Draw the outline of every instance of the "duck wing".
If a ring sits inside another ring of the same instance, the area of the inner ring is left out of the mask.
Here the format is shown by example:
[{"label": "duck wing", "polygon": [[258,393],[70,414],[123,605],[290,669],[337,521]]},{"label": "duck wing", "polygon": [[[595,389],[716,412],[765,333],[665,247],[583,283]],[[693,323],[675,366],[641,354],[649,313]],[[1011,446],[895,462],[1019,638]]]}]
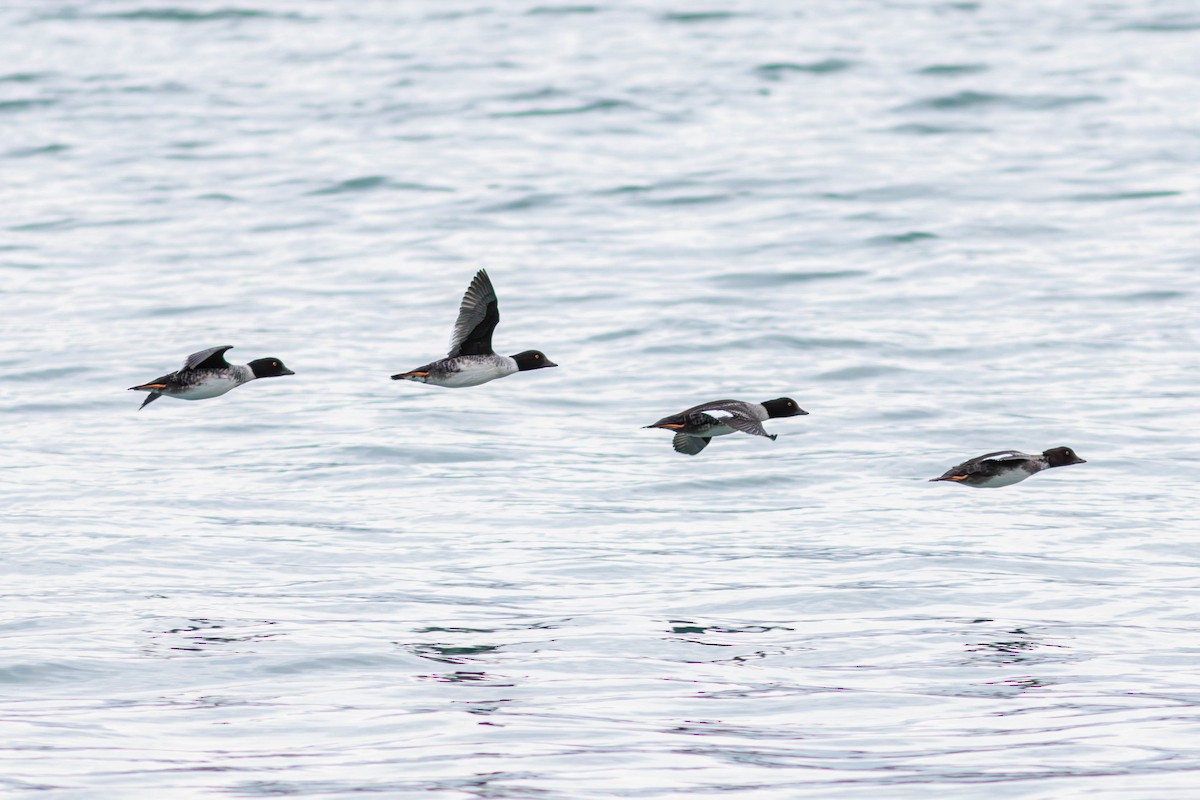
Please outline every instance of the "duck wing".
[{"label": "duck wing", "polygon": [[462,300],[459,312],[451,338],[448,357],[452,358],[461,355],[493,355],[492,338],[493,332],[499,321],[497,297],[486,270],[482,269],[475,275]]},{"label": "duck wing", "polygon": [[730,414],[740,414],[744,416],[749,416],[749,409],[748,404],[742,401],[727,399],[703,403],[688,409],[679,415],[684,416],[706,411],[723,411]]},{"label": "duck wing", "polygon": [[1014,462],[1023,462],[1035,457],[1019,451],[1008,450],[1010,451],[1000,451],[983,455],[965,462],[954,469],[966,474],[993,474],[1002,464]]},{"label": "duck wing", "polygon": [[224,353],[234,347],[227,345],[205,349],[189,355],[185,360],[181,371],[201,369],[223,369],[231,366],[224,357]]},{"label": "duck wing", "polygon": [[752,435],[768,437],[773,440],[777,439],[777,435],[769,434],[758,420],[738,413],[732,413],[728,416],[719,418],[719,422],[735,430]]},{"label": "duck wing", "polygon": [[707,446],[712,437],[699,437],[693,436],[683,433],[676,433],[672,440],[672,444],[675,451],[683,454],[692,455],[698,454]]}]

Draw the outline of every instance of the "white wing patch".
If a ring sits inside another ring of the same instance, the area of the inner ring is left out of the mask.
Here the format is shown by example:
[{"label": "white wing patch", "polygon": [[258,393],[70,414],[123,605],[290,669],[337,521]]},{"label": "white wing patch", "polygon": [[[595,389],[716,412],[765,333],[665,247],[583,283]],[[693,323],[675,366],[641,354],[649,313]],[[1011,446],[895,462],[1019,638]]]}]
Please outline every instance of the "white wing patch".
[{"label": "white wing patch", "polygon": [[988,460],[1001,461],[1024,460],[1034,457],[1023,452],[1010,450],[991,453],[979,457],[978,461]]}]

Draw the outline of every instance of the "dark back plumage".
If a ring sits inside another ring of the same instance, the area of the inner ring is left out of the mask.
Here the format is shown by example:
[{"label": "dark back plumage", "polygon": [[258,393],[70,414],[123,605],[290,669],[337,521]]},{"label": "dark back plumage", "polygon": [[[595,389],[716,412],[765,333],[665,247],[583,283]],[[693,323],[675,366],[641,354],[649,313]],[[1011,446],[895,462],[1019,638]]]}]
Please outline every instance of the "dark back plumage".
[{"label": "dark back plumage", "polygon": [[744,414],[748,414],[748,408],[745,402],[731,399],[725,399],[703,403],[686,410],[675,416],[682,417],[709,410],[720,411],[724,411],[729,413]]}]

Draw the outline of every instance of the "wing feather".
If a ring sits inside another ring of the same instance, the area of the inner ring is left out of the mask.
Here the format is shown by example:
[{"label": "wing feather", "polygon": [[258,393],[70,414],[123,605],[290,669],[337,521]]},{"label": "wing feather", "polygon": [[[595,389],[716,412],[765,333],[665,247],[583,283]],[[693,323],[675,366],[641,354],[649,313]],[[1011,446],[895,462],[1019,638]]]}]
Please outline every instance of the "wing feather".
[{"label": "wing feather", "polygon": [[492,353],[492,334],[499,320],[497,297],[486,270],[480,269],[474,277],[462,300],[459,312],[451,338],[448,357],[452,358],[461,355],[487,355]]},{"label": "wing feather", "polygon": [[980,474],[985,475],[992,474],[991,464],[1026,460],[1032,457],[1030,455],[1017,451],[1010,450],[990,453],[970,459],[947,470],[938,480],[962,480],[969,476]]},{"label": "wing feather", "polygon": [[182,370],[207,369],[221,369],[230,367],[223,354],[234,347],[230,345],[225,345],[206,349],[189,355],[184,362]]},{"label": "wing feather", "polygon": [[736,430],[748,434],[767,437],[773,440],[776,440],[776,435],[769,434],[758,420],[746,416],[742,414],[733,413],[729,416],[721,419],[721,423]]},{"label": "wing feather", "polygon": [[1031,455],[1018,451],[1000,451],[983,455],[971,460],[972,461],[967,463],[981,463],[984,461],[995,461],[999,462],[1016,461],[1023,461],[1032,457]]},{"label": "wing feather", "polygon": [[672,441],[673,448],[678,452],[683,454],[692,455],[697,454],[707,446],[710,440],[710,437],[697,437],[682,433],[676,433]]},{"label": "wing feather", "polygon": [[679,416],[683,416],[706,411],[723,411],[732,414],[736,414],[747,415],[747,406],[746,402],[730,399],[706,402],[688,409]]}]

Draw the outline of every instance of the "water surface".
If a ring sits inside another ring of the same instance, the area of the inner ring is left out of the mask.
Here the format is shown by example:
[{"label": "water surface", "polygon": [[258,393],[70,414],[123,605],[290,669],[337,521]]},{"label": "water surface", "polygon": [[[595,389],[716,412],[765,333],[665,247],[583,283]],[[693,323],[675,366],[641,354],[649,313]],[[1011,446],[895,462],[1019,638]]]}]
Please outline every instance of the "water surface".
[{"label": "water surface", "polygon": [[[755,797],[1190,797],[1200,776],[1197,499],[1197,190],[1200,16],[1182,3],[714,3],[176,4],[15,2],[0,11],[6,46],[0,73],[0,354],[2,634],[0,792],[48,798],[358,796],[461,798]],[[562,366],[456,392],[387,380],[443,353],[460,296],[477,268],[488,267],[500,295],[499,350],[541,349]],[[140,412],[128,387],[174,368],[187,353],[221,343],[241,360],[276,355],[298,373],[198,404],[165,399]],[[812,415],[770,422],[778,441],[729,436],[689,459],[644,424],[706,399],[794,397]],[[1090,462],[991,492],[926,482],[954,463],[986,451],[1070,445]]]}]

